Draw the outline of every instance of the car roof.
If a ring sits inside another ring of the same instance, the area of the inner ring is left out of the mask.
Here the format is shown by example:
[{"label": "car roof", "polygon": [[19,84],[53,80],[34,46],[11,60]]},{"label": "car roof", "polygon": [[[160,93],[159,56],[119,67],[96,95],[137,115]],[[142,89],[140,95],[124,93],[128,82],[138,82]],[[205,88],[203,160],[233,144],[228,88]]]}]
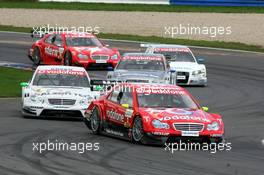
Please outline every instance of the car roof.
[{"label": "car roof", "polygon": [[161,48],[188,48],[188,47],[184,45],[170,44],[144,44],[148,47]]},{"label": "car roof", "polygon": [[137,52],[133,53],[124,53],[122,59],[123,57],[127,57],[131,56],[131,57],[135,56],[136,58],[136,56],[143,57],[159,57],[163,59],[164,59],[164,55],[163,54],[151,53]]},{"label": "car roof", "polygon": [[121,83],[117,85],[122,86],[130,87],[139,88],[149,88],[149,87],[157,89],[176,89],[182,91],[186,91],[185,89],[181,87],[176,85],[168,84],[152,83]]},{"label": "car roof", "polygon": [[69,37],[94,37],[96,36],[91,33],[83,32],[78,32],[68,31],[70,32],[64,31],[57,31],[59,32],[54,32],[50,34],[60,34],[66,37],[66,36]]}]

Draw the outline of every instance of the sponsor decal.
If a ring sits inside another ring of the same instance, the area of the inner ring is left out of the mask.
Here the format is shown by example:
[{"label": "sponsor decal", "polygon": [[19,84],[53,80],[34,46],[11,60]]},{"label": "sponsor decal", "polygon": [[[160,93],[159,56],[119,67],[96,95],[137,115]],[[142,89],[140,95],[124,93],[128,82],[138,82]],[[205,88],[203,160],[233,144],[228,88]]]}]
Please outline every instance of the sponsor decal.
[{"label": "sponsor decal", "polygon": [[120,122],[124,122],[124,120],[125,116],[122,114],[120,114],[116,112],[113,110],[109,111],[111,110],[107,110],[106,113],[107,117],[113,120],[120,121]]},{"label": "sponsor decal", "polygon": [[199,132],[197,131],[182,131],[181,134],[183,136],[187,136],[198,137],[199,136]]},{"label": "sponsor decal", "polygon": [[123,133],[116,131],[115,131],[111,129],[107,129],[109,128],[105,129],[106,133],[114,135],[123,137],[125,135]]},{"label": "sponsor decal", "polygon": [[173,116],[168,116],[159,118],[160,121],[176,120],[194,120],[204,122],[211,122],[209,119],[197,116],[181,115],[177,116],[177,115]]},{"label": "sponsor decal", "polygon": [[166,109],[166,112],[171,114],[180,115],[191,115],[194,113],[191,111],[180,109]]},{"label": "sponsor decal", "polygon": [[222,137],[224,135],[220,134],[212,134],[209,136],[214,137]]},{"label": "sponsor decal", "polygon": [[134,110],[128,109],[127,109],[125,113],[125,117],[130,118],[132,117],[133,111]]},{"label": "sponsor decal", "polygon": [[145,60],[158,61],[162,61],[162,57],[154,56],[126,56],[121,59],[126,60]]},{"label": "sponsor decal", "polygon": [[45,89],[40,88],[36,89],[32,89],[32,91],[39,95],[43,96],[54,95],[59,95],[63,96],[63,95],[67,96],[66,95],[79,97],[90,98],[94,98],[90,95],[86,95],[79,93],[77,93],[69,91],[58,90],[50,89]]},{"label": "sponsor decal", "polygon": [[80,38],[78,37],[84,38],[82,37],[88,38],[92,38],[96,37],[88,33],[80,32],[75,32],[77,33],[73,32],[72,33],[66,34],[65,37],[68,38]]},{"label": "sponsor decal", "polygon": [[56,57],[61,57],[62,54],[64,50],[64,48],[57,49],[53,49],[49,46],[47,47],[45,47],[45,53],[48,55]]},{"label": "sponsor decal", "polygon": [[150,132],[154,135],[167,136],[169,135],[169,133],[161,132]]},{"label": "sponsor decal", "polygon": [[[150,113],[154,118],[158,118],[160,121],[177,120],[193,120],[203,122],[210,122],[212,121],[206,118],[197,116],[193,116],[193,112],[191,111],[180,109],[169,109],[161,110],[149,108],[150,109],[146,109],[146,112]],[[159,115],[161,115],[164,117],[159,117]]]},{"label": "sponsor decal", "polygon": [[58,74],[73,75],[86,76],[86,75],[84,71],[80,71],[69,69],[47,69],[43,70],[38,70],[38,72],[36,73],[41,74]]},{"label": "sponsor decal", "polygon": [[59,54],[62,55],[64,51],[64,48],[60,47],[59,50]]},{"label": "sponsor decal", "polygon": [[65,109],[70,107],[59,105],[54,105],[53,108],[56,109]]},{"label": "sponsor decal", "polygon": [[129,119],[132,118],[133,112],[133,110],[129,109],[127,109],[125,113],[125,115],[126,119],[124,123],[124,127],[129,128],[130,126],[130,124]]},{"label": "sponsor decal", "polygon": [[174,88],[169,88],[163,87],[165,88],[160,87],[142,86],[138,88],[136,88],[136,92],[138,93],[149,94],[169,94],[173,95],[177,94],[182,95],[186,93],[182,90]]},{"label": "sponsor decal", "polygon": [[187,48],[155,48],[154,51],[157,52],[189,52],[189,49]]}]

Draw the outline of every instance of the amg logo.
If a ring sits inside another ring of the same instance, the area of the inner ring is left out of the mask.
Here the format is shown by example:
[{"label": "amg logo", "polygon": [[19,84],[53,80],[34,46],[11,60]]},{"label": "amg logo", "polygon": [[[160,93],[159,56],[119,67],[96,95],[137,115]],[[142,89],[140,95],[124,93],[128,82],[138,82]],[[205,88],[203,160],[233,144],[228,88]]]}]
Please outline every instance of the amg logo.
[{"label": "amg logo", "polygon": [[109,111],[108,109],[106,112],[106,114],[108,118],[122,122],[124,122],[124,115],[118,113],[113,110]]}]

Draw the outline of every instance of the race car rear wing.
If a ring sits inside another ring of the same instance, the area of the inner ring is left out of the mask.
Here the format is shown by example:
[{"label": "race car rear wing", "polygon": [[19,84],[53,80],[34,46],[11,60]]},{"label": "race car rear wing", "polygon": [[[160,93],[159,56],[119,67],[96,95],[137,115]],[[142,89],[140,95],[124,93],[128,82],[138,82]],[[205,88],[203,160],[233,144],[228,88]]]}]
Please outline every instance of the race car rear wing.
[{"label": "race car rear wing", "polygon": [[152,47],[158,44],[152,43],[141,43],[140,45],[142,53],[143,52],[145,52],[147,48]]},{"label": "race car rear wing", "polygon": [[30,35],[32,39],[34,42],[42,38],[47,34],[49,33],[47,32],[41,31],[31,30],[31,35]]},{"label": "race car rear wing", "polygon": [[147,43],[142,43],[141,42],[140,47],[146,48],[151,46],[155,44]]}]

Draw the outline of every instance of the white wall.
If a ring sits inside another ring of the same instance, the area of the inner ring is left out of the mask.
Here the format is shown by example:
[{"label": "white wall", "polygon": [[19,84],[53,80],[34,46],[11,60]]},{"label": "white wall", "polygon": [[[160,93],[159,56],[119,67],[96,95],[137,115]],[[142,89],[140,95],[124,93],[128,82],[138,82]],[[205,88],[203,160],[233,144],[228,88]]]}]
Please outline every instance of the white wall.
[{"label": "white wall", "polygon": [[41,2],[78,2],[95,3],[119,3],[136,4],[169,4],[169,0],[38,0]]}]

